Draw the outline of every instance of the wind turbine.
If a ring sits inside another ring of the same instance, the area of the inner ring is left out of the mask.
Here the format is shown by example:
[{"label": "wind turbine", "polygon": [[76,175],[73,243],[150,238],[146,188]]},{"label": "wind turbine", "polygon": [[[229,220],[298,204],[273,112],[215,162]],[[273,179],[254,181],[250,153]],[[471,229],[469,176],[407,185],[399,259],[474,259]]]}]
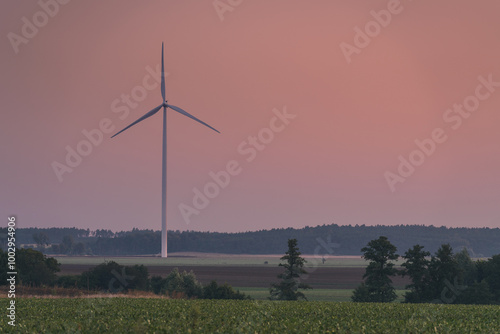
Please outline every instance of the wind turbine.
[{"label": "wind turbine", "polygon": [[154,115],[163,107],[163,118],[162,163],[162,226],[161,237],[162,235],[161,254],[162,257],[167,257],[167,228],[166,205],[166,174],[167,142],[166,131],[167,113],[166,115],[167,108],[170,108],[177,112],[194,120],[219,133],[221,133],[211,126],[178,107],[167,103],[165,96],[165,87],[164,62],[163,41],[162,43],[161,84],[162,104],[161,104],[148,112],[134,122],[112,136],[112,138],[123,132],[138,123]]}]

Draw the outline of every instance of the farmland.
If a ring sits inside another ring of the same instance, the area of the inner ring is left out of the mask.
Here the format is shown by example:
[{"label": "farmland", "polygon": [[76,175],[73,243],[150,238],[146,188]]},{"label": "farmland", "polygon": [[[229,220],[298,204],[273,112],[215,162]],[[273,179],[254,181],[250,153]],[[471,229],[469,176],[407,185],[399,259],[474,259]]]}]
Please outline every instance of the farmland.
[{"label": "farmland", "polygon": [[[208,266],[261,266],[265,264],[269,266],[274,266],[280,263],[280,258],[284,255],[234,255],[228,254],[206,253],[186,252],[188,253],[171,253],[168,258],[155,257],[151,256],[82,256],[54,256],[60,264],[85,265],[97,265],[106,261],[112,260],[123,265],[127,265],[142,264],[148,266]],[[308,262],[309,266],[332,267],[366,267],[366,261],[360,256],[325,256],[325,262],[321,263],[322,256],[306,255],[302,255]]]},{"label": "farmland", "polygon": [[[13,331],[8,332],[29,333],[56,332],[105,333],[253,333],[416,333],[500,333],[500,306],[445,305],[425,304],[367,304],[320,302],[227,301],[205,300],[186,300],[155,298],[68,298],[62,299],[40,298],[19,298],[17,302],[17,325]],[[9,327],[6,316],[0,319],[0,328],[4,331]],[[7,301],[3,298],[2,305]]]},{"label": "farmland", "polygon": [[[173,268],[177,268],[181,271],[193,271],[200,282],[205,284],[215,280],[222,283],[226,282],[236,288],[259,288],[267,291],[271,283],[277,280],[276,276],[284,270],[278,266],[281,256],[277,255],[260,256],[232,255],[190,253],[183,256],[173,256],[168,258],[146,257],[57,257],[58,261],[62,263],[60,274],[67,275],[79,274],[105,261],[114,261],[123,265],[143,264],[147,267],[150,275],[166,276]],[[310,273],[302,278],[315,289],[344,289],[349,295],[356,286],[360,284],[365,270],[366,262],[361,258],[352,256],[328,257],[324,264],[318,257],[311,257],[305,256],[308,261],[306,269]],[[408,278],[394,277],[394,285],[401,290],[408,282]],[[333,298],[332,301],[342,301],[346,298]]]},{"label": "farmland", "polygon": [[[60,274],[79,274],[105,261],[115,261],[124,265],[144,264],[151,275],[160,275],[164,277],[174,268],[182,270],[193,270],[201,283],[208,283],[212,278],[221,283],[225,282],[256,299],[252,301],[231,300],[171,299],[148,292],[134,291],[127,295],[87,294],[86,290],[69,298],[60,298],[58,291],[47,290],[48,298],[26,298],[37,294],[19,287],[19,296],[16,300],[16,328],[9,327],[7,316],[0,319],[0,332],[37,333],[261,333],[494,333],[500,332],[500,306],[417,304],[401,304],[402,296],[407,279],[394,278],[394,284],[397,288],[398,299],[392,303],[350,303],[353,288],[361,282],[366,262],[358,257],[330,257],[324,262],[317,258],[308,257],[308,274],[301,278],[315,289],[305,291],[308,302],[268,301],[269,285],[284,268],[278,266],[279,256],[259,256],[204,254],[185,254],[165,259],[153,257],[57,257],[62,264]],[[0,299],[0,303],[6,305],[7,299]]]}]

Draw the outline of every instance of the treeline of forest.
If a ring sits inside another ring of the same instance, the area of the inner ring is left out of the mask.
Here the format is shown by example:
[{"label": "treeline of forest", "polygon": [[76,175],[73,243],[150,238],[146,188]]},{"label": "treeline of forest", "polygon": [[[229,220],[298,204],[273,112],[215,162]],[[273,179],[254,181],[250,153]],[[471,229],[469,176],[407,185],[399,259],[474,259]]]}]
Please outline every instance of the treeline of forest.
[{"label": "treeline of forest", "polygon": [[[444,243],[450,244],[455,249],[466,249],[472,257],[489,257],[500,252],[500,228],[453,228],[417,225],[398,225],[394,226],[378,225],[374,226],[358,225],[340,225],[332,224],[312,227],[263,230],[251,232],[231,233],[187,231],[168,231],[168,252],[201,252],[239,254],[284,254],[288,239],[297,239],[301,246],[302,254],[327,255],[361,255],[360,249],[370,241],[381,235],[387,236],[398,249],[406,250],[417,244],[425,244],[428,251],[435,252]],[[16,245],[23,247],[33,247],[47,254],[92,255],[139,255],[160,253],[161,237],[159,231],[134,229],[130,231],[113,232],[105,229],[93,231],[88,229],[68,228],[21,228],[16,231]],[[0,247],[5,249],[6,235],[7,231],[4,227],[0,232]]]}]

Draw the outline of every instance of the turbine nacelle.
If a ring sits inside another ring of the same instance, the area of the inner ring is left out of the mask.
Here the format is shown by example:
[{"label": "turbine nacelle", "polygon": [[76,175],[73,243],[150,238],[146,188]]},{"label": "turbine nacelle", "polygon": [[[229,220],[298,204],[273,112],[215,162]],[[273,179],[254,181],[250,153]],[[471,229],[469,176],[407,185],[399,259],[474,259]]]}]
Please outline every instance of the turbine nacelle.
[{"label": "turbine nacelle", "polygon": [[167,108],[174,110],[179,113],[196,121],[219,133],[221,133],[211,126],[192,115],[180,108],[172,105],[167,104],[168,100],[167,102],[165,92],[164,59],[163,44],[162,42],[162,56],[161,79],[161,92],[163,103],[157,107],[153,109],[141,117],[137,120],[126,127],[112,136],[112,138],[136,124],[150,117],[158,112],[162,108],[166,109]]}]

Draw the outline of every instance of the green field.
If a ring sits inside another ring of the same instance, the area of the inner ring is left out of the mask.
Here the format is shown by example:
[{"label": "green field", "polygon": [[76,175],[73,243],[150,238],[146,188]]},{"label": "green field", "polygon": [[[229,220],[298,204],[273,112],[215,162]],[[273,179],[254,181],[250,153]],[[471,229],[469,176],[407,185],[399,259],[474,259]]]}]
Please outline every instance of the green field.
[{"label": "green field", "polygon": [[[317,301],[340,302],[350,302],[353,291],[352,289],[317,289],[315,288],[311,290],[303,290],[303,292],[309,301]],[[267,300],[270,294],[268,288],[248,287],[235,287],[235,289],[250,296],[251,297],[256,300]],[[404,295],[407,290],[396,290],[398,297],[394,302],[402,302],[404,299]]]},{"label": "green field", "polygon": [[[79,298],[77,299],[17,299],[17,316],[15,329],[7,324],[8,319],[5,315],[0,318],[0,330],[16,333],[500,333],[500,306],[409,304],[390,303],[386,304],[370,304],[315,302],[226,301],[204,300],[135,299],[121,298]],[[8,300],[2,299],[1,304],[6,305]]]},{"label": "green field", "polygon": [[[198,254],[191,256],[175,256],[175,252],[169,258],[153,257],[114,257],[110,256],[106,257],[98,256],[55,256],[56,260],[62,264],[85,265],[97,265],[106,261],[114,261],[122,265],[129,265],[142,264],[148,266],[160,266],[164,265],[173,266],[265,266],[277,266],[280,262],[280,255],[271,255],[267,256],[251,255],[207,254],[208,255]],[[308,266],[333,267],[365,267],[368,263],[360,257],[333,257],[327,258],[324,264],[320,257],[309,256],[305,255],[304,257],[308,262]]]}]

